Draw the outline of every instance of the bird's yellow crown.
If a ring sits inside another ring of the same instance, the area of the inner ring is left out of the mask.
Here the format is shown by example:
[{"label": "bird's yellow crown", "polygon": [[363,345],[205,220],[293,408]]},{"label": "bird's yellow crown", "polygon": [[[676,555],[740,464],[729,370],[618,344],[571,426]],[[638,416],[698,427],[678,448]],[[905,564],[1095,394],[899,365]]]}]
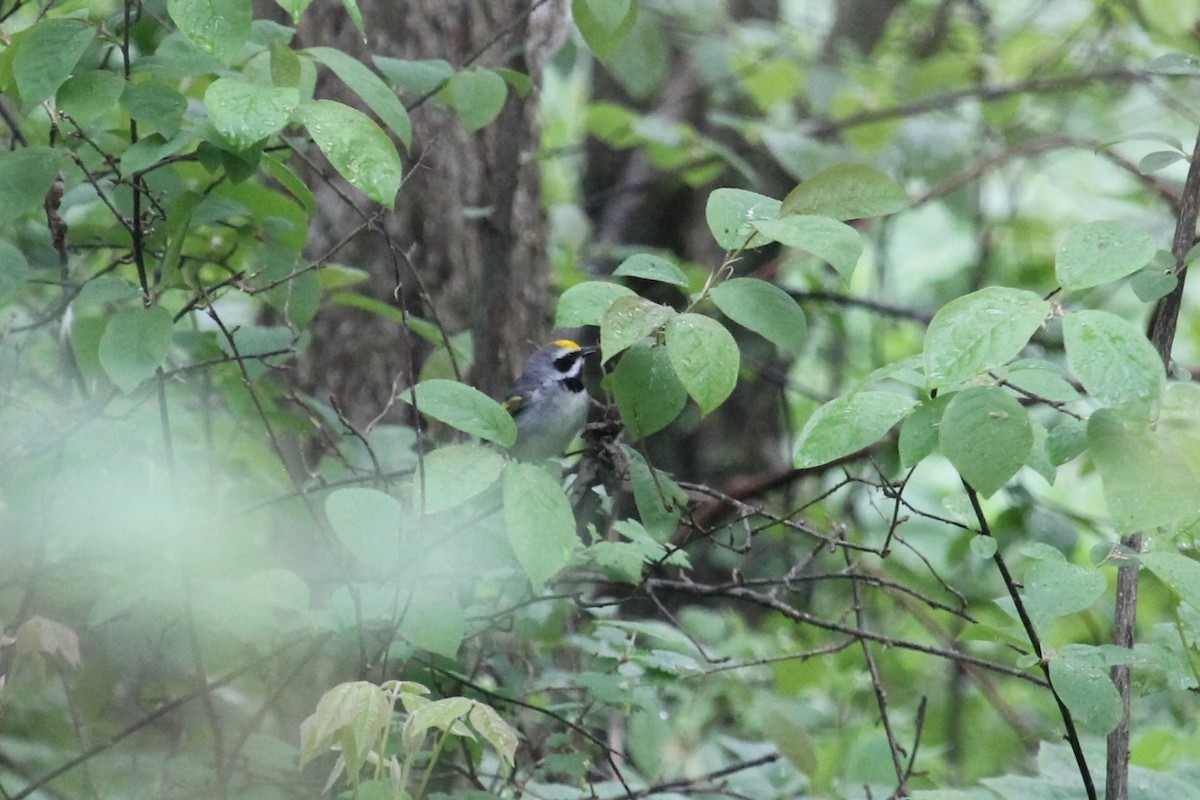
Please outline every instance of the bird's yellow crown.
[{"label": "bird's yellow crown", "polygon": [[580,345],[572,340],[565,339],[562,339],[551,342],[552,345],[567,350],[578,350],[582,349]]}]

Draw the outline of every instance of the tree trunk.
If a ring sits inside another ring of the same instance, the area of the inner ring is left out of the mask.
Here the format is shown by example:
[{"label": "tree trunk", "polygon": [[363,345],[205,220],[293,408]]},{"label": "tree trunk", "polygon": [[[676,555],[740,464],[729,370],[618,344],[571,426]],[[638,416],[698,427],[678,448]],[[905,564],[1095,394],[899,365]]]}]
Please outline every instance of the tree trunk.
[{"label": "tree trunk", "polygon": [[[410,314],[439,323],[447,335],[469,330],[474,334],[476,367],[468,379],[484,391],[496,393],[548,329],[549,281],[545,246],[547,229],[539,195],[537,94],[540,66],[547,52],[545,29],[565,26],[565,3],[560,0],[532,4],[526,0],[360,0],[368,38],[365,45],[340,3],[316,4],[307,11],[298,30],[296,46],[335,46],[369,63],[369,54],[408,59],[444,59],[456,68],[502,66],[533,74],[534,91],[521,98],[511,88],[501,116],[481,131],[468,134],[457,115],[432,98],[412,108],[413,139],[395,212],[383,215],[377,233],[364,229],[331,254],[330,260],[366,269],[372,277],[365,293],[394,306],[398,278]],[[403,389],[409,355],[420,360],[432,346],[412,336],[413,355],[395,322],[359,309],[326,307],[312,326],[313,340],[297,375],[301,387],[323,400],[332,394],[353,422],[373,419],[388,404],[396,378]],[[319,259],[361,226],[375,210],[320,161],[331,181],[314,183],[320,211],[310,230],[310,254]],[[322,73],[316,95],[365,107],[330,75]]]}]

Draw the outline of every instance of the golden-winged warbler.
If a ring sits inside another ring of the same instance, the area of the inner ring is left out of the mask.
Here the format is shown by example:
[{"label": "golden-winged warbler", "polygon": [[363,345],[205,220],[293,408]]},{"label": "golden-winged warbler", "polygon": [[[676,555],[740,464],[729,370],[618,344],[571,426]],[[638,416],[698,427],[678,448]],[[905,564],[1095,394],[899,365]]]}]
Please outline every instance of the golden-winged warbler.
[{"label": "golden-winged warbler", "polygon": [[571,340],[562,339],[554,341],[533,353],[526,362],[520,376],[505,395],[503,405],[513,417],[517,428],[517,438],[510,451],[514,457],[527,462],[560,456],[585,424],[589,402],[582,375],[586,356],[598,350],[595,346],[584,347]]}]

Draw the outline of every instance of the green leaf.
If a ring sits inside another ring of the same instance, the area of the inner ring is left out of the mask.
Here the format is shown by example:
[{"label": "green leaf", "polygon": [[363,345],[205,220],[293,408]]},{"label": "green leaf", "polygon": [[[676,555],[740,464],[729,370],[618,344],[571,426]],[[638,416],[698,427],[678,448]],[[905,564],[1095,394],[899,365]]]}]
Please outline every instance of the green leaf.
[{"label": "green leaf", "polygon": [[588,105],[585,114],[585,122],[586,130],[601,141],[619,149],[629,148],[641,141],[634,129],[641,118],[628,108],[611,102],[599,102]]},{"label": "green leaf", "polygon": [[1152,267],[1137,272],[1130,280],[1130,286],[1140,301],[1148,303],[1155,302],[1175,289],[1178,279],[1173,270],[1165,270]]},{"label": "green leaf", "polygon": [[0,225],[4,225],[27,213],[43,207],[46,193],[56,178],[65,158],[60,152],[52,148],[37,146],[0,153]]},{"label": "green leaf", "polygon": [[228,78],[220,78],[210,84],[205,93],[204,100],[212,126],[239,150],[247,149],[260,140],[278,132],[287,124],[300,102],[299,90],[289,87],[269,87]]},{"label": "green leaf", "polygon": [[1065,371],[1058,365],[1044,360],[1021,360],[996,371],[1008,384],[1045,400],[1063,402],[1071,402],[1080,399],[1080,394],[1065,377]]},{"label": "green leaf", "polygon": [[794,355],[802,354],[806,338],[806,318],[798,303],[785,291],[774,285],[755,278],[732,278],[721,283],[710,289],[710,296],[719,309],[733,321],[759,334],[780,348]]},{"label": "green leaf", "polygon": [[300,87],[304,75],[304,69],[299,56],[287,43],[280,39],[272,39],[269,45],[271,83],[276,86],[283,87]]},{"label": "green leaf", "polygon": [[668,545],[659,542],[654,539],[641,523],[633,519],[625,519],[616,521],[612,526],[612,530],[618,533],[640,549],[644,559],[647,563],[656,564],[664,563],[669,565],[678,566],[684,569],[691,569],[690,562],[685,551],[673,548],[668,549]]},{"label": "green leaf", "polygon": [[1178,152],[1183,152],[1183,143],[1178,137],[1163,132],[1149,131],[1142,131],[1129,134],[1125,134],[1105,141],[1095,147],[1094,152],[1099,153],[1117,144],[1132,141],[1150,141],[1164,144]]},{"label": "green leaf", "polygon": [[826,464],[853,453],[876,442],[911,411],[914,405],[912,400],[892,392],[880,391],[861,391],[829,401],[814,412],[801,432],[796,445],[795,463],[798,468],[814,467]]},{"label": "green leaf", "polygon": [[[754,70],[746,71],[741,78],[741,87],[761,110],[768,111],[779,105],[791,102],[804,91],[806,80],[806,72],[794,59],[785,57],[770,57],[755,61]],[[773,147],[779,143],[778,131],[772,131],[770,135],[775,141],[767,147]]]},{"label": "green leaf", "polygon": [[188,130],[183,130],[168,140],[158,133],[151,134],[140,138],[138,142],[126,149],[121,155],[120,162],[123,172],[134,173],[149,170],[164,159],[185,149],[197,140],[196,134]]},{"label": "green leaf", "polygon": [[900,430],[898,448],[902,466],[906,469],[911,468],[931,454],[936,449],[939,437],[939,428],[944,410],[952,395],[943,395],[929,400],[923,401],[905,418]]},{"label": "green leaf", "polygon": [[702,414],[706,415],[722,403],[732,392],[736,385],[740,364],[740,353],[734,338],[724,326],[709,317],[692,313],[683,313],[672,318],[665,327],[666,348],[671,364],[688,394],[697,402]]},{"label": "green leaf", "polygon": [[403,507],[396,499],[379,490],[361,487],[349,487],[335,490],[328,495],[325,501],[326,515],[339,541],[359,562],[386,570],[394,564],[399,552]]},{"label": "green leaf", "polygon": [[243,0],[167,0],[167,10],[179,29],[200,50],[213,56],[226,65],[231,64],[241,53],[250,35],[253,14],[251,5]]},{"label": "green leaf", "polygon": [[649,254],[635,254],[624,260],[612,274],[616,277],[632,277],[667,283],[683,287],[688,285],[687,277],[677,265],[667,259]]},{"label": "green leaf", "polygon": [[1097,736],[1107,735],[1120,722],[1122,715],[1121,699],[1109,676],[1108,671],[1098,661],[1064,657],[1052,658],[1049,663],[1050,677],[1056,692],[1070,711],[1074,721],[1084,732]]},{"label": "green leaf", "polygon": [[21,250],[6,240],[0,239],[0,304],[7,300],[10,296],[22,289],[29,276],[29,266],[24,254]]},{"label": "green leaf", "polygon": [[686,404],[687,392],[676,375],[665,347],[638,343],[626,350],[607,379],[607,386],[612,391],[623,423],[630,436],[636,441],[661,430],[678,417]]},{"label": "green leaf", "polygon": [[601,281],[588,281],[571,286],[559,296],[554,327],[559,328],[581,327],[587,325],[600,325],[603,316],[616,299],[623,297],[637,297],[636,293],[621,284]]},{"label": "green leaf", "polygon": [[391,141],[378,125],[363,113],[342,104],[327,100],[305,102],[300,106],[299,115],[314,141],[337,171],[349,182],[373,200],[391,210],[401,182],[402,168],[399,156]]},{"label": "green leaf", "polygon": [[347,769],[355,775],[361,767],[371,746],[391,721],[392,707],[381,687],[364,681],[340,684],[327,691],[318,702],[315,712],[302,723],[300,729],[300,767],[322,754],[335,744],[341,745]]},{"label": "green leaf", "polygon": [[1169,436],[1154,435],[1143,426],[1127,422],[1120,413],[1101,408],[1088,420],[1087,435],[1089,449],[1101,475],[1105,496],[1114,527],[1123,535],[1159,527],[1172,530],[1194,523],[1200,516],[1200,478]]},{"label": "green leaf", "polygon": [[602,359],[606,361],[651,334],[663,325],[677,313],[673,309],[634,295],[615,298],[600,319]]},{"label": "green leaf", "polygon": [[1025,573],[1024,593],[1027,606],[1038,618],[1047,619],[1067,615],[1088,609],[1103,595],[1107,587],[1107,579],[1096,567],[1084,567],[1057,560],[1038,560]]},{"label": "green leaf", "polygon": [[1118,407],[1148,419],[1159,405],[1166,383],[1165,370],[1157,353],[1138,327],[1118,316],[1100,310],[1084,310],[1069,314],[1063,321],[1063,336],[1069,369],[1094,399],[1105,406]]},{"label": "green leaf", "polygon": [[940,388],[975,378],[1015,358],[1042,324],[1050,310],[1050,304],[1032,292],[1002,287],[989,287],[955,299],[937,311],[926,332],[924,354],[928,388]]},{"label": "green leaf", "polygon": [[1028,414],[1016,399],[998,387],[974,387],[955,394],[946,406],[939,429],[939,440],[942,452],[966,481],[984,497],[989,497],[1008,482],[1025,463],[1030,453],[1034,438]]},{"label": "green leaf", "polygon": [[372,56],[376,66],[389,82],[413,95],[424,95],[437,89],[455,73],[454,69],[448,62],[439,59],[431,60],[404,60],[380,56]]},{"label": "green leaf", "polygon": [[265,365],[253,362],[261,359],[268,365],[280,365],[290,356],[295,342],[295,335],[291,329],[283,326],[270,326],[242,325],[232,332],[233,342],[232,346],[223,336],[220,341],[220,348],[232,357],[236,352],[250,372],[252,377],[265,371]]},{"label": "green leaf", "polygon": [[124,91],[120,99],[120,104],[132,118],[138,121],[140,134],[158,132],[166,139],[174,137],[180,131],[187,106],[187,100],[181,93],[170,87],[156,82],[147,82],[139,84],[131,84],[124,87]]},{"label": "green leaf", "polygon": [[610,33],[619,29],[627,17],[631,12],[633,4],[630,0],[584,0],[586,6],[599,24]]},{"label": "green leaf", "polygon": [[110,70],[101,70],[82,71],[70,77],[59,87],[56,97],[56,106],[62,113],[69,115],[79,126],[84,127],[113,113],[118,105],[126,85],[124,79],[118,74]]},{"label": "green leaf", "polygon": [[1176,151],[1154,151],[1142,157],[1139,161],[1137,167],[1139,173],[1147,175],[1165,168],[1186,159],[1186,154]]},{"label": "green leaf", "polygon": [[614,581],[635,585],[641,582],[643,569],[646,562],[641,547],[633,543],[602,540],[591,544],[585,551],[584,556],[587,562],[603,572],[606,577]]},{"label": "green leaf", "polygon": [[756,193],[739,189],[721,188],[713,191],[709,196],[706,206],[706,221],[718,245],[727,250],[736,250],[744,246],[756,248],[769,242],[757,233],[752,223],[779,218],[781,201]]},{"label": "green leaf", "polygon": [[[305,183],[285,164],[272,154],[264,153],[260,163],[264,171],[298,201],[308,215],[314,215],[317,210],[316,199]],[[327,289],[350,284],[340,284],[332,285],[326,282],[331,268],[338,265],[328,265],[322,272],[323,288]]]},{"label": "green leaf", "polygon": [[1033,435],[1033,443],[1025,465],[1044,479],[1048,484],[1053,485],[1057,479],[1057,467],[1050,460],[1047,443],[1048,437],[1046,429],[1036,418],[1030,417],[1030,422]]},{"label": "green leaf", "polygon": [[493,449],[476,445],[448,445],[436,449],[424,456],[425,513],[434,513],[456,507],[477,496],[494,484],[503,470],[506,459]]},{"label": "green leaf", "polygon": [[339,50],[327,47],[312,47],[302,51],[330,69],[341,81],[364,101],[368,106],[397,136],[407,149],[411,145],[411,123],[406,110],[395,94],[380,77],[359,61]]},{"label": "green leaf", "polygon": [[[626,0],[571,0],[571,17],[576,27],[580,32],[589,48],[601,61],[606,60],[629,33],[637,19],[637,3]],[[614,27],[609,28],[608,24],[615,16],[615,12],[624,9],[625,13]],[[604,5],[611,6],[597,13],[596,7]]]},{"label": "green leaf", "polygon": [[1200,563],[1179,553],[1161,552],[1139,554],[1137,559],[1186,603],[1200,611]]},{"label": "green leaf", "polygon": [[815,745],[810,737],[808,727],[810,723],[802,714],[790,711],[782,704],[772,703],[765,706],[761,721],[763,733],[796,770],[808,776],[818,775],[819,764]]},{"label": "green leaf", "polygon": [[[650,14],[637,14],[631,26],[618,28],[620,38],[612,46],[602,59],[610,74],[632,99],[645,101],[661,89],[671,65],[671,49],[658,16]],[[689,161],[695,158],[694,152],[680,151],[681,156]],[[609,0],[596,0],[603,3]]]},{"label": "green leaf", "polygon": [[440,582],[423,579],[410,579],[408,587],[402,593],[405,611],[398,628],[399,635],[418,648],[453,659],[457,657],[458,650],[466,633],[466,620],[462,608],[447,585]]},{"label": "green leaf", "polygon": [[688,504],[688,495],[665,472],[652,468],[640,453],[628,445],[620,445],[629,465],[629,480],[633,490],[635,502],[642,525],[648,535],[658,544],[667,544],[676,529],[683,510]]},{"label": "green leaf", "polygon": [[[401,736],[406,750],[414,752],[420,749],[427,731],[431,728],[447,731],[458,729],[457,722],[469,713],[474,703],[468,698],[456,696],[430,702],[423,703],[412,709],[402,729]],[[406,700],[406,704],[412,700]]]},{"label": "green leaf", "polygon": [[579,544],[575,529],[575,520],[569,501],[557,480],[539,466],[511,461],[505,469],[503,479],[504,521],[509,543],[535,591],[568,564]]},{"label": "green leaf", "polygon": [[276,0],[276,3],[290,15],[294,24],[298,24],[304,12],[311,4],[312,0]]},{"label": "green leaf", "polygon": [[492,707],[479,701],[474,700],[468,719],[473,729],[498,751],[505,763],[512,769],[515,763],[515,752],[518,745],[518,735],[515,729],[508,725]]},{"label": "green leaf", "polygon": [[365,43],[367,40],[363,18],[361,11],[356,0],[342,0],[342,4],[344,9],[356,28],[362,41]]},{"label": "green leaf", "polygon": [[1129,224],[1115,221],[1099,221],[1085,224],[1072,229],[1057,252],[1055,266],[1056,276],[1063,289],[1069,291],[1081,290],[1113,281],[1136,272],[1149,263],[1156,253],[1154,241],[1148,234]]},{"label": "green leaf", "polygon": [[970,543],[970,547],[973,553],[980,559],[985,560],[993,558],[998,548],[996,539],[992,536],[976,535],[971,538]]},{"label": "green leaf", "polygon": [[73,308],[77,313],[82,310],[90,310],[110,303],[115,304],[130,303],[142,297],[140,290],[134,283],[111,274],[100,274],[85,283],[72,304]]},{"label": "green leaf", "polygon": [[1191,55],[1179,52],[1171,52],[1158,57],[1151,61],[1146,69],[1153,73],[1172,75],[1200,75],[1200,60]]},{"label": "green leaf", "polygon": [[166,233],[167,245],[159,262],[159,271],[161,285],[171,287],[181,286],[182,282],[179,269],[183,245],[192,226],[192,216],[196,206],[204,199],[198,192],[184,191],[171,207],[167,215]]},{"label": "green leaf", "polygon": [[473,133],[488,125],[498,116],[506,101],[508,89],[506,82],[500,76],[489,70],[477,68],[455,72],[438,94],[439,98],[457,110],[468,132]]},{"label": "green leaf", "polygon": [[1036,419],[1030,418],[1033,435],[1033,442],[1030,453],[1025,464],[1044,479],[1048,484],[1053,485],[1057,478],[1057,466],[1051,461],[1048,445],[1048,435],[1045,427]]},{"label": "green leaf", "polygon": [[81,20],[69,18],[53,18],[40,21],[29,28],[20,38],[13,56],[12,68],[23,109],[27,110],[52,97],[73,72],[76,65],[95,37],[95,30]]},{"label": "green leaf", "polygon": [[861,219],[891,214],[908,207],[910,201],[907,195],[893,179],[873,167],[860,164],[847,163],[830,166],[812,175],[795,188],[783,201],[781,215],[812,214],[840,220]]},{"label": "green leaf", "polygon": [[103,368],[115,385],[128,395],[146,379],[154,375],[167,356],[171,345],[173,322],[171,313],[160,305],[118,312],[111,317],[99,344],[99,359]]},{"label": "green leaf", "polygon": [[1061,417],[1055,425],[1049,429],[1046,443],[1047,453],[1053,466],[1060,466],[1072,460],[1082,453],[1087,449],[1087,425],[1086,421],[1068,417]]},{"label": "green leaf", "polygon": [[75,668],[82,664],[78,635],[72,628],[59,622],[38,615],[34,615],[20,624],[13,635],[13,641],[5,641],[14,644],[17,654],[34,654],[48,656],[60,656]]},{"label": "green leaf", "polygon": [[523,98],[528,97],[533,88],[533,82],[531,76],[526,73],[513,69],[500,67],[496,67],[492,69],[496,74],[503,78],[508,85],[517,92],[518,97]]},{"label": "green leaf", "polygon": [[828,262],[844,277],[848,277],[853,271],[862,253],[863,245],[860,235],[851,227],[835,220],[820,216],[793,215],[767,220],[761,220],[753,223],[753,228],[768,240],[775,241],[790,247],[800,248]]},{"label": "green leaf", "polygon": [[510,447],[516,439],[516,427],[510,414],[497,402],[470,386],[453,380],[435,379],[422,382],[400,394],[401,401],[412,404],[415,392],[416,406],[420,412],[462,431],[496,443],[503,447]]}]

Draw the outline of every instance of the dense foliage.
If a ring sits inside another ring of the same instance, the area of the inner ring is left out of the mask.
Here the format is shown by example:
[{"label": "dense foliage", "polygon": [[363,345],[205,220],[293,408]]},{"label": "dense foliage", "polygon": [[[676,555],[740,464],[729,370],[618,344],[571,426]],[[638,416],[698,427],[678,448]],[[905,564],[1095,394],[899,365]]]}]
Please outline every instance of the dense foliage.
[{"label": "dense foliage", "polygon": [[[292,30],[241,0],[0,5],[0,87],[7,147],[0,170],[0,797],[634,797],[1100,797],[1199,797],[1200,577],[1195,535],[1200,516],[1200,333],[1185,286],[1200,206],[1200,164],[1178,137],[1194,138],[1200,70],[1191,55],[1200,8],[1181,2],[890,3],[874,37],[834,37],[852,3],[574,0],[563,46],[536,83],[520,69],[299,46]],[[540,97],[543,188],[557,304],[546,317],[599,343],[596,422],[561,465],[510,461],[515,426],[504,408],[465,382],[478,343],[441,323],[402,242],[387,233],[377,264],[338,264],[338,248],[312,253],[309,228],[334,202],[362,216],[342,240],[380,235],[379,219],[406,203],[415,117],[435,110],[465,135],[482,135],[515,97]],[[303,389],[293,370],[308,357],[318,315],[350,312],[384,318],[411,359],[385,407],[349,410]],[[600,235],[628,196],[642,203],[619,241]],[[542,1],[497,24],[496,48],[531,13],[556,7]],[[364,33],[375,9],[346,0],[344,14]],[[368,276],[394,276],[392,294],[372,296]],[[307,3],[278,3],[299,24]]]}]

